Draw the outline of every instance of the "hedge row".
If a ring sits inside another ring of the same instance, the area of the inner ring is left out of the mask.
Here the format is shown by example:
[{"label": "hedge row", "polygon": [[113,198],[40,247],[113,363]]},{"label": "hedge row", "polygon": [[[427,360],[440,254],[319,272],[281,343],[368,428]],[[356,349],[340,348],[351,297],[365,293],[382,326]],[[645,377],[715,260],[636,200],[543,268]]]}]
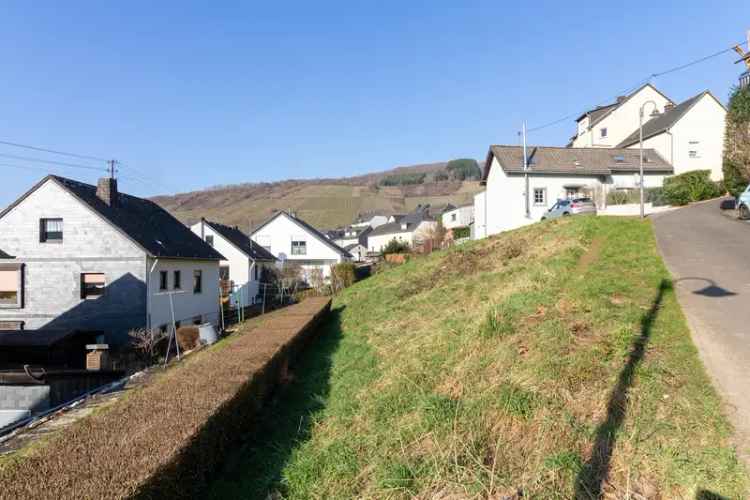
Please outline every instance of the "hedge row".
[{"label": "hedge row", "polygon": [[706,200],[720,196],[724,193],[724,189],[719,183],[713,182],[710,178],[710,170],[696,170],[686,172],[682,174],[664,179],[663,192],[664,196],[670,204],[679,206],[694,202]]},{"label": "hedge row", "polygon": [[134,391],[106,411],[89,416],[58,432],[45,444],[27,456],[0,468],[0,498],[198,498],[231,447],[252,430],[253,419],[280,378],[285,376],[287,366],[315,333],[315,327],[330,308],[330,299],[314,298],[270,314],[257,329],[203,352],[162,374],[154,382]]}]

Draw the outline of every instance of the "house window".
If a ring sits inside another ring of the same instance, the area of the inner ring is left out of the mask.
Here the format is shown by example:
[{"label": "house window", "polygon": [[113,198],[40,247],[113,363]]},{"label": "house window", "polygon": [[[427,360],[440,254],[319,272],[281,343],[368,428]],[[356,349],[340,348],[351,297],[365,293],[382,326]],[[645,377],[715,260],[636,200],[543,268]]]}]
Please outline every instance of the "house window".
[{"label": "house window", "polygon": [[451,215],[451,221],[454,222],[456,221],[457,217],[455,213],[454,213],[452,214]]},{"label": "house window", "polygon": [[21,265],[7,265],[5,266],[0,266],[0,308],[23,308],[22,300],[23,290],[23,269]]},{"label": "house window", "polygon": [[162,291],[166,291],[168,288],[168,272],[166,271],[160,271],[160,281],[159,290]]},{"label": "house window", "polygon": [[63,218],[44,218],[40,220],[40,242],[59,243],[63,240]]},{"label": "house window", "polygon": [[291,246],[291,254],[294,255],[306,255],[306,241],[292,241]]},{"label": "house window", "polygon": [[106,286],[105,279],[105,275],[102,273],[83,273],[81,276],[81,299],[92,299],[97,298],[103,295]]},{"label": "house window", "polygon": [[182,289],[181,288],[181,271],[177,270],[173,272],[173,289],[178,290]]},{"label": "house window", "polygon": [[214,239],[213,235],[206,235],[205,238],[205,242],[209,245],[213,247],[214,245]]},{"label": "house window", "polygon": [[202,293],[202,270],[195,270],[194,272],[193,289],[193,293],[197,294]]},{"label": "house window", "polygon": [[606,138],[608,134],[608,131],[606,127],[604,127],[600,129],[600,137],[602,138]]},{"label": "house window", "polygon": [[258,281],[259,273],[258,268],[258,264],[256,263],[254,267],[254,280],[257,281]]},{"label": "house window", "polygon": [[534,205],[541,206],[546,206],[546,188],[535,188],[533,193],[533,197]]}]

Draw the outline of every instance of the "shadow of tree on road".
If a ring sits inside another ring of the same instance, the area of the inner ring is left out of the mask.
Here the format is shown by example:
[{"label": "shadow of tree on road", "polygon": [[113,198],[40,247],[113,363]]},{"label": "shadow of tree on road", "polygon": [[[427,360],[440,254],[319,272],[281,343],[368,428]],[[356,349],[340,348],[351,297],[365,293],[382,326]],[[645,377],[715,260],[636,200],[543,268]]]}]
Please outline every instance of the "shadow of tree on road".
[{"label": "shadow of tree on road", "polygon": [[672,288],[672,284],[667,280],[662,280],[651,306],[646,314],[642,316],[640,334],[635,340],[628,356],[628,360],[618,377],[618,382],[611,393],[607,407],[606,419],[597,427],[595,440],[589,460],[581,470],[576,480],[576,499],[598,499],[602,498],[604,483],[608,477],[612,455],[616,443],[617,433],[622,425],[627,413],[628,393],[633,383],[636,369],[643,359],[647,345],[665,293]]}]

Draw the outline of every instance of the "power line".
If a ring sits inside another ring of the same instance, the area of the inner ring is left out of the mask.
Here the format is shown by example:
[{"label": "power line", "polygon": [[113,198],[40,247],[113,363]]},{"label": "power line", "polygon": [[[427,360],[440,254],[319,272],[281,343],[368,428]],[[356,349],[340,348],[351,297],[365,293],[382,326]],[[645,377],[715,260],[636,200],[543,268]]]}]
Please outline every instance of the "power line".
[{"label": "power line", "polygon": [[62,162],[55,161],[36,158],[13,155],[2,153],[0,153],[0,157],[33,162],[40,163],[63,166],[67,167],[93,170],[100,171],[108,171],[108,169],[103,167],[97,167],[93,166]]},{"label": "power line", "polygon": [[[730,47],[706,56],[696,59],[684,64],[668,69],[664,71],[650,74],[649,77],[643,80],[637,85],[629,90],[618,93],[618,95],[626,95],[644,84],[649,82],[654,78],[682,70],[697,64],[701,63],[729,52],[733,51],[735,46],[739,46],[748,45],[748,40],[740,43],[734,44]],[[527,133],[544,129],[568,120],[580,114],[581,113],[571,113],[559,119],[537,126],[527,129]],[[592,106],[594,107],[602,105],[602,101]],[[592,108],[589,105],[587,109]]]},{"label": "power line", "polygon": [[14,147],[49,153],[72,157],[81,159],[85,159],[97,161],[107,162],[109,160],[93,156],[79,154],[66,152],[28,145],[13,142],[5,141],[0,141],[0,144]]}]

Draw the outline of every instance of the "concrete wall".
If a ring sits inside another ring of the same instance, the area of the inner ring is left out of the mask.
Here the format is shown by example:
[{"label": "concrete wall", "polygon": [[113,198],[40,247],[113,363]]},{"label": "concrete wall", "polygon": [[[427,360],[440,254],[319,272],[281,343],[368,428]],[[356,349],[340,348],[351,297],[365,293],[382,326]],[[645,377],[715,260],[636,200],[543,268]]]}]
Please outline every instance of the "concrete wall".
[{"label": "concrete wall", "polygon": [[[649,100],[654,100],[660,113],[664,112],[664,106],[671,102],[651,87],[647,85],[625,103],[610,113],[606,118],[595,124],[591,130],[587,130],[573,141],[573,147],[600,147],[611,148],[617,145],[634,131],[638,129],[639,123],[639,111],[641,106]],[[645,111],[647,117],[653,110],[653,105],[648,105]],[[607,128],[607,137],[601,137],[601,128]]]},{"label": "concrete wall", "polygon": [[[218,325],[220,320],[219,303],[220,292],[219,287],[219,261],[213,261],[163,258],[155,259],[149,258],[148,301],[149,326],[154,329],[171,324],[172,318],[171,314],[170,297],[160,290],[160,271],[168,271],[168,291],[175,291],[174,284],[174,271],[179,270],[181,274],[181,293],[173,295],[175,320],[185,324],[191,324],[196,317],[200,316],[201,321]],[[193,278],[195,270],[202,270],[202,291],[198,293],[193,293]]]},{"label": "concrete wall", "polygon": [[[127,338],[127,330],[144,325],[146,318],[145,283],[146,255],[137,245],[50,179],[0,220],[0,247],[24,264],[24,304],[22,309],[0,309],[0,321],[24,321],[26,329],[51,328],[77,328],[106,331],[111,334],[106,341],[117,343]],[[86,300],[81,299],[81,273],[105,273],[107,288],[103,296]],[[63,218],[63,241],[59,243],[40,243],[39,238],[40,218]]]},{"label": "concrete wall", "polygon": [[474,216],[475,220],[473,228],[473,239],[481,239],[486,237],[486,223],[485,210],[486,190],[475,194],[474,199]]}]

